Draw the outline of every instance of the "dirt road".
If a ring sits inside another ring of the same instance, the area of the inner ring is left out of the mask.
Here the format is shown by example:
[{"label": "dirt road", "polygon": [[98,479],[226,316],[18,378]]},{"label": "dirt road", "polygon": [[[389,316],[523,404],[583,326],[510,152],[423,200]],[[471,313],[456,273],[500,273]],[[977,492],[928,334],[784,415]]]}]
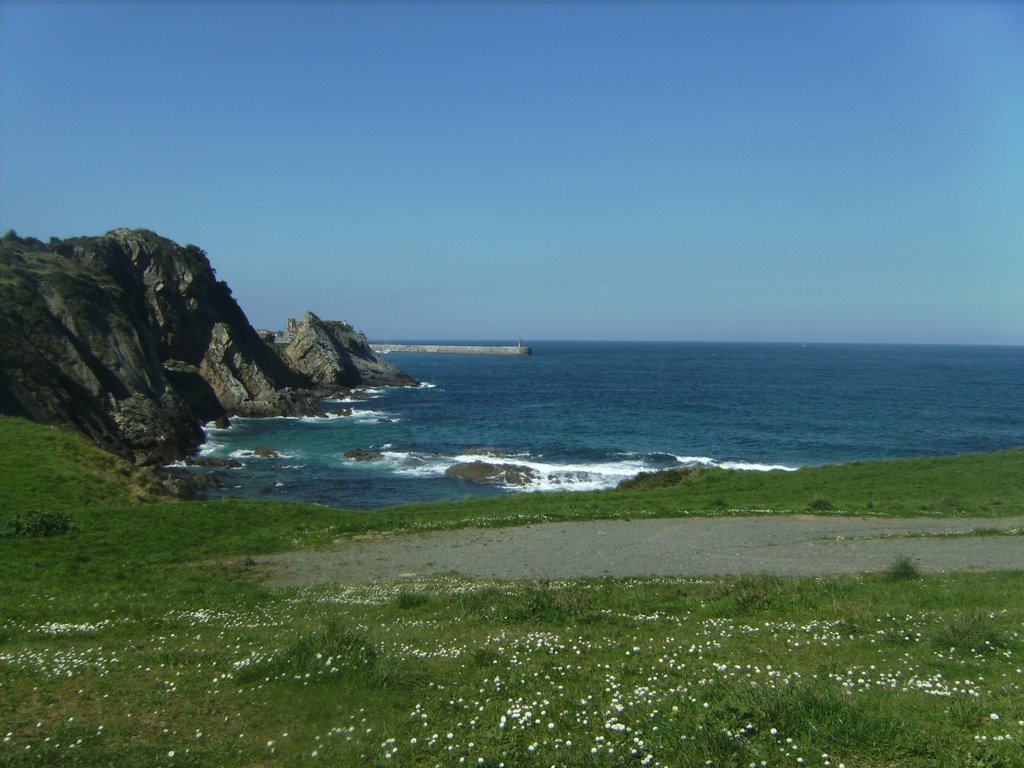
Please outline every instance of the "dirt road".
[{"label": "dirt road", "polygon": [[[469,529],[409,534],[372,535],[343,540],[328,548],[295,551],[256,558],[257,566],[274,586],[299,586],[327,583],[361,583],[402,579],[420,579],[446,573],[488,579],[558,579],[607,576],[704,576],[761,573],[781,575],[822,575],[882,571],[903,555],[910,557],[922,572],[1024,569],[1024,517],[944,519],[915,518],[905,519],[799,516],[756,516],[557,523],[498,529]],[[996,532],[1017,531],[1015,536]]]}]

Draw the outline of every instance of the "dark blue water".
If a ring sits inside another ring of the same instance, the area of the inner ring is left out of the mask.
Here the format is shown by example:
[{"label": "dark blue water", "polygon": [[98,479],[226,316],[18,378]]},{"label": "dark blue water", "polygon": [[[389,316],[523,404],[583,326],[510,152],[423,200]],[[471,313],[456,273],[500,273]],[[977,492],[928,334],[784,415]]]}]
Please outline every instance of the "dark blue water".
[{"label": "dark blue water", "polygon": [[[393,354],[390,360],[429,385],[418,389],[386,389],[371,393],[372,399],[349,403],[353,416],[329,419],[237,419],[228,430],[209,430],[208,454],[240,457],[246,467],[222,473],[230,495],[290,498],[356,508],[533,490],[582,490],[608,487],[643,470],[695,464],[754,470],[873,459],[986,451],[1024,445],[1024,347],[648,343],[547,343],[533,344],[532,358],[412,354]],[[530,467],[535,476],[526,487],[486,486],[444,476],[453,463],[482,460]],[[381,452],[379,459],[360,463],[343,457],[351,448]],[[282,458],[258,459],[248,453],[261,444],[280,450]]]}]

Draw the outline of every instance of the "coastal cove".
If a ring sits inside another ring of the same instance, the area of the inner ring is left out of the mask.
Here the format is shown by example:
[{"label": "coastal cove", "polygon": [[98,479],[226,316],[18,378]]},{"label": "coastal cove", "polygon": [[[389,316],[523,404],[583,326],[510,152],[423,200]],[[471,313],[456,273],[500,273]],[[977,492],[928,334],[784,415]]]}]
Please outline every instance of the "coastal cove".
[{"label": "coastal cove", "polygon": [[[1024,349],[1013,347],[705,343],[531,342],[531,357],[487,357],[409,353],[395,354],[391,360],[424,384],[418,388],[367,389],[343,401],[324,401],[331,418],[234,419],[228,429],[209,428],[201,454],[208,459],[233,460],[243,466],[212,470],[221,486],[209,495],[309,501],[341,507],[366,509],[405,503],[484,497],[535,490],[594,490],[611,487],[640,472],[683,466],[715,466],[756,471],[868,460],[1000,450],[1024,444]],[[472,463],[518,468],[481,482],[454,475],[451,468]],[[263,457],[253,454],[259,447],[271,448]],[[189,470],[209,474],[209,466]]]},{"label": "coastal cove", "polygon": [[0,768],[1024,768],[1024,168],[1024,2],[138,2],[0,2],[0,373]]}]

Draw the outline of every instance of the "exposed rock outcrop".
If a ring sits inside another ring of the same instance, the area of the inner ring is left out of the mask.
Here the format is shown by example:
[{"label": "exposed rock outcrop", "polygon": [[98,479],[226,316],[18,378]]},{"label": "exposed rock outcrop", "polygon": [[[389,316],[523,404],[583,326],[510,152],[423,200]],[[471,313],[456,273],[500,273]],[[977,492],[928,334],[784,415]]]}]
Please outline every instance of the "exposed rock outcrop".
[{"label": "exposed rock outcrop", "polygon": [[379,451],[357,448],[348,451],[344,453],[344,457],[351,460],[359,462],[376,461],[383,458],[383,453]]},{"label": "exposed rock outcrop", "polygon": [[497,464],[480,461],[474,461],[455,464],[446,469],[445,476],[457,478],[481,484],[501,484],[517,486],[527,486],[537,478],[535,471],[528,466],[509,464]]},{"label": "exposed rock outcrop", "polygon": [[348,324],[337,321],[324,321],[311,312],[307,312],[291,342],[281,350],[282,356],[292,369],[305,374],[318,386],[337,387],[400,385],[416,385],[416,381],[376,354],[369,345],[365,335],[357,332]]},{"label": "exposed rock outcrop", "polygon": [[[104,236],[42,242],[10,233],[0,241],[0,411],[77,429],[101,445],[141,463],[160,463],[192,453],[204,438],[200,424],[232,415],[323,415],[318,399],[326,385],[415,383],[391,365],[389,370],[366,358],[353,331],[346,337],[318,319],[312,326],[327,329],[323,347],[337,354],[316,354],[310,344],[307,364],[294,369],[257,335],[224,282],[218,281],[204,251],[193,245],[182,246],[147,230],[116,229]],[[355,354],[360,363],[349,362],[347,354]]]}]

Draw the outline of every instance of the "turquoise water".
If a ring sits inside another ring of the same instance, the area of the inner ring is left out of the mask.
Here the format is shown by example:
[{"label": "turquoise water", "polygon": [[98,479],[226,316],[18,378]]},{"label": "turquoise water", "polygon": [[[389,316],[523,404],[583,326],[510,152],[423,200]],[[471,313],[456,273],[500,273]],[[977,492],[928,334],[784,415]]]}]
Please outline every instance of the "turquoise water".
[{"label": "turquoise water", "polygon": [[[1024,445],[1024,347],[549,342],[533,344],[532,358],[394,354],[389,359],[425,384],[418,388],[369,391],[369,399],[346,403],[353,415],[328,419],[236,419],[228,430],[209,429],[206,454],[239,457],[245,467],[221,472],[225,495],[298,499],[354,508],[538,490],[585,490],[609,487],[639,471],[683,465],[714,465],[753,471],[859,460],[986,451]],[[443,475],[451,464],[478,459],[529,466],[537,477],[525,489],[483,486]],[[377,450],[381,458],[361,463],[343,457],[351,449]],[[281,452],[281,458],[253,458],[250,450],[263,444]]]}]

